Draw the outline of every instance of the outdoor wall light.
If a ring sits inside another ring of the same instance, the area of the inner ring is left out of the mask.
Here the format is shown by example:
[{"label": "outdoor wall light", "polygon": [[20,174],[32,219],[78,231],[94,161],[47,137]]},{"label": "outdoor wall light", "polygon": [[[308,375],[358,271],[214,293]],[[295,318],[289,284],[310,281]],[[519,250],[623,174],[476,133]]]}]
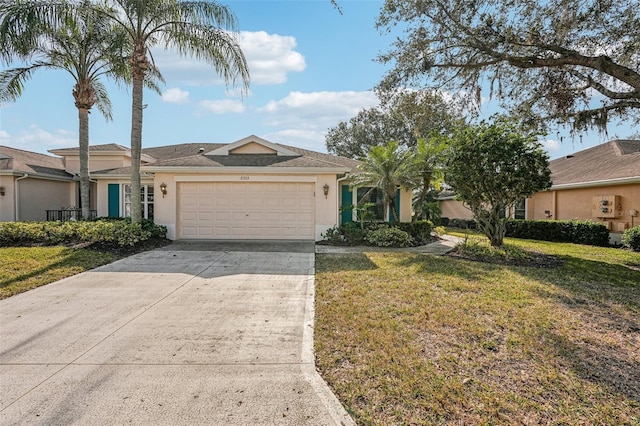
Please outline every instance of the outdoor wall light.
[{"label": "outdoor wall light", "polygon": [[329,185],[325,183],[324,187],[323,185],[323,190],[325,198],[327,198],[329,191]]},{"label": "outdoor wall light", "polygon": [[167,186],[164,182],[160,184],[160,189],[162,193],[163,199],[167,193]]},{"label": "outdoor wall light", "polygon": [[5,187],[0,187],[0,196],[5,196]]}]

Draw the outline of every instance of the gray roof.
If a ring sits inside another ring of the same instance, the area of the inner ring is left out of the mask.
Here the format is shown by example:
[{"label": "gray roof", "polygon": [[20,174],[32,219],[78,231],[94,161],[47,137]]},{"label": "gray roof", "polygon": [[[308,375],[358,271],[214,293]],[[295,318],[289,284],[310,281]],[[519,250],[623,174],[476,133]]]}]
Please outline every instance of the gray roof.
[{"label": "gray roof", "polygon": [[606,143],[554,160],[550,162],[550,169],[552,173],[552,180],[554,185],[561,185],[578,183],[597,182],[634,177],[640,176],[640,140],[613,140]]},{"label": "gray roof", "polygon": [[[99,152],[100,151],[129,151],[129,149],[121,145],[113,143],[109,143],[111,144],[91,145],[89,147],[89,151]],[[75,152],[79,151],[79,147],[72,147],[70,148],[66,148],[50,150],[53,152],[64,154],[66,152]]]},{"label": "gray roof", "polygon": [[0,171],[7,171],[17,173],[26,173],[51,176],[55,177],[70,178],[72,175],[64,171],[64,164],[62,158],[47,155],[18,149],[5,146],[0,146]]},{"label": "gray roof", "polygon": [[279,144],[283,147],[300,155],[296,156],[280,156],[267,154],[204,155],[227,144],[195,144],[191,143],[143,149],[144,153],[157,159],[158,161],[148,165],[154,167],[162,166],[171,167],[274,167],[317,168],[347,168],[353,170],[361,163],[357,161],[346,158]]},{"label": "gray roof", "polygon": [[209,152],[225,145],[220,143],[187,143],[183,144],[156,147],[144,148],[142,149],[142,153],[150,156],[160,161],[192,156],[199,154],[202,152]]}]

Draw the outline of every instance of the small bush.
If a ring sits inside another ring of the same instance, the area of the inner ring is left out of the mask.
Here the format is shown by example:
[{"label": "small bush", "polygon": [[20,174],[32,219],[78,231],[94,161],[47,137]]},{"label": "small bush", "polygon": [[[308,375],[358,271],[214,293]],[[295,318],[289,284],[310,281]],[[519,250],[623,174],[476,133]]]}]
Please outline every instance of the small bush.
[{"label": "small bush", "polygon": [[634,251],[640,251],[640,225],[629,229],[625,230],[622,236],[622,244],[626,247],[631,249]]},{"label": "small bush", "polygon": [[539,240],[557,242],[569,242],[579,244],[602,246],[607,246],[609,241],[609,232],[604,224],[587,220],[588,221],[530,220],[509,220],[507,223],[506,236],[510,237]]},{"label": "small bush", "polygon": [[445,226],[438,226],[434,228],[433,231],[436,235],[441,236],[445,234],[446,234],[446,229],[443,227]]},{"label": "small bush", "polygon": [[474,220],[458,219],[449,219],[448,222],[449,226],[456,228],[465,229],[471,229],[475,230],[477,228],[477,224]]},{"label": "small bush", "polygon": [[353,245],[361,244],[364,240],[364,232],[361,228],[359,224],[354,222],[348,222],[343,224],[341,228],[342,230],[343,236],[345,240],[348,244]]},{"label": "small bush", "polygon": [[396,227],[406,232],[414,239],[418,242],[422,242],[427,241],[431,238],[431,233],[433,229],[433,223],[428,220],[419,220],[421,221],[409,222],[405,222],[397,223]]},{"label": "small bush", "polygon": [[396,227],[381,227],[381,228],[368,232],[365,236],[365,240],[372,245],[380,247],[407,247],[412,245],[412,238],[408,233]]}]

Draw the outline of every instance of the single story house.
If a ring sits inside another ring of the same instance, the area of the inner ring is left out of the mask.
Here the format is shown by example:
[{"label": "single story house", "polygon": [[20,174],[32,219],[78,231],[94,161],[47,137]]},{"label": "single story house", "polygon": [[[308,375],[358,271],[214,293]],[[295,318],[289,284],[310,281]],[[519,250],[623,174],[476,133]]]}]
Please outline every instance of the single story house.
[{"label": "single story house", "polygon": [[0,221],[37,221],[46,219],[46,210],[57,209],[64,209],[75,205],[77,197],[76,192],[77,183],[72,173],[65,171],[64,159],[4,146],[0,146]]},{"label": "single story house", "polygon": [[[319,240],[326,230],[341,223],[354,220],[354,213],[340,207],[361,202],[364,197],[380,206],[382,197],[378,190],[350,187],[349,176],[356,171],[359,161],[271,142],[253,135],[229,144],[194,143],[144,148],[141,158],[141,196],[144,217],[167,227],[169,239],[286,239]],[[90,146],[90,173],[92,184],[92,203],[97,211],[97,216],[129,217],[132,196],[130,187],[131,155],[129,148],[114,144]],[[62,158],[47,157],[57,162],[60,173],[64,173],[67,180],[72,180],[79,170],[79,148],[68,148],[49,151]],[[398,190],[396,202],[401,221],[411,221],[411,191]],[[0,220],[25,220],[22,215],[0,215]],[[379,207],[376,213],[381,220],[390,216]],[[50,207],[66,204],[52,201]],[[22,192],[29,193],[28,189],[20,187]]]},{"label": "single story house", "polygon": [[[614,140],[549,162],[553,184],[549,190],[538,192],[518,205],[514,212],[507,212],[508,216],[524,219],[541,220],[546,219],[569,220],[575,219],[601,221],[613,232],[619,233],[630,227],[640,224],[640,140]],[[440,198],[439,203],[443,217],[463,219],[472,219],[472,213],[451,195]]]}]

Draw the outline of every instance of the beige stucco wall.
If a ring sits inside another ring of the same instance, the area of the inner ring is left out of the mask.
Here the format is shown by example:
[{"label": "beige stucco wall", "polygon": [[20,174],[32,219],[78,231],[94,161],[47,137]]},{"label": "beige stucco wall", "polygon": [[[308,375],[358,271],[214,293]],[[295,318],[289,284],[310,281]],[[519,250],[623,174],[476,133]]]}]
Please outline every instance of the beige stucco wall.
[{"label": "beige stucco wall", "polygon": [[457,200],[452,199],[450,200],[440,200],[439,204],[441,211],[441,217],[452,219],[460,219],[469,220],[473,218],[473,213],[468,208],[464,206],[462,202]]},{"label": "beige stucco wall", "polygon": [[[94,171],[112,169],[116,168],[127,167],[131,165],[131,161],[129,157],[116,155],[110,156],[89,156],[89,172]],[[79,156],[65,156],[65,170],[69,173],[73,174],[78,173],[80,169]]]},{"label": "beige stucco wall", "polygon": [[412,199],[413,195],[411,190],[407,190],[403,189],[400,193],[400,205],[399,218],[401,222],[411,222],[413,213],[412,206]]},{"label": "beige stucco wall", "polygon": [[39,221],[46,220],[46,210],[55,210],[75,205],[76,182],[55,181],[33,178],[26,178],[17,182],[18,200],[18,215],[17,220],[22,221]]},{"label": "beige stucco wall", "polygon": [[0,222],[7,221],[15,221],[14,194],[14,186],[13,182],[15,178],[14,176],[8,176],[0,175],[0,187],[3,187],[5,192],[5,196],[0,196]]},{"label": "beige stucco wall", "polygon": [[274,154],[275,152],[274,150],[267,147],[258,143],[252,142],[238,147],[230,151],[234,154]]},{"label": "beige stucco wall", "polygon": [[[579,219],[583,220],[587,219],[606,222],[611,222],[610,229],[615,232],[621,232],[627,227],[640,224],[640,217],[631,217],[628,210],[636,210],[640,212],[640,184],[634,184],[585,188],[554,190],[537,193],[528,200],[527,219],[546,219],[545,210],[550,211],[551,219],[564,220]],[[621,204],[621,213],[617,218],[603,219],[592,216],[593,197],[614,196],[619,196]]]}]

